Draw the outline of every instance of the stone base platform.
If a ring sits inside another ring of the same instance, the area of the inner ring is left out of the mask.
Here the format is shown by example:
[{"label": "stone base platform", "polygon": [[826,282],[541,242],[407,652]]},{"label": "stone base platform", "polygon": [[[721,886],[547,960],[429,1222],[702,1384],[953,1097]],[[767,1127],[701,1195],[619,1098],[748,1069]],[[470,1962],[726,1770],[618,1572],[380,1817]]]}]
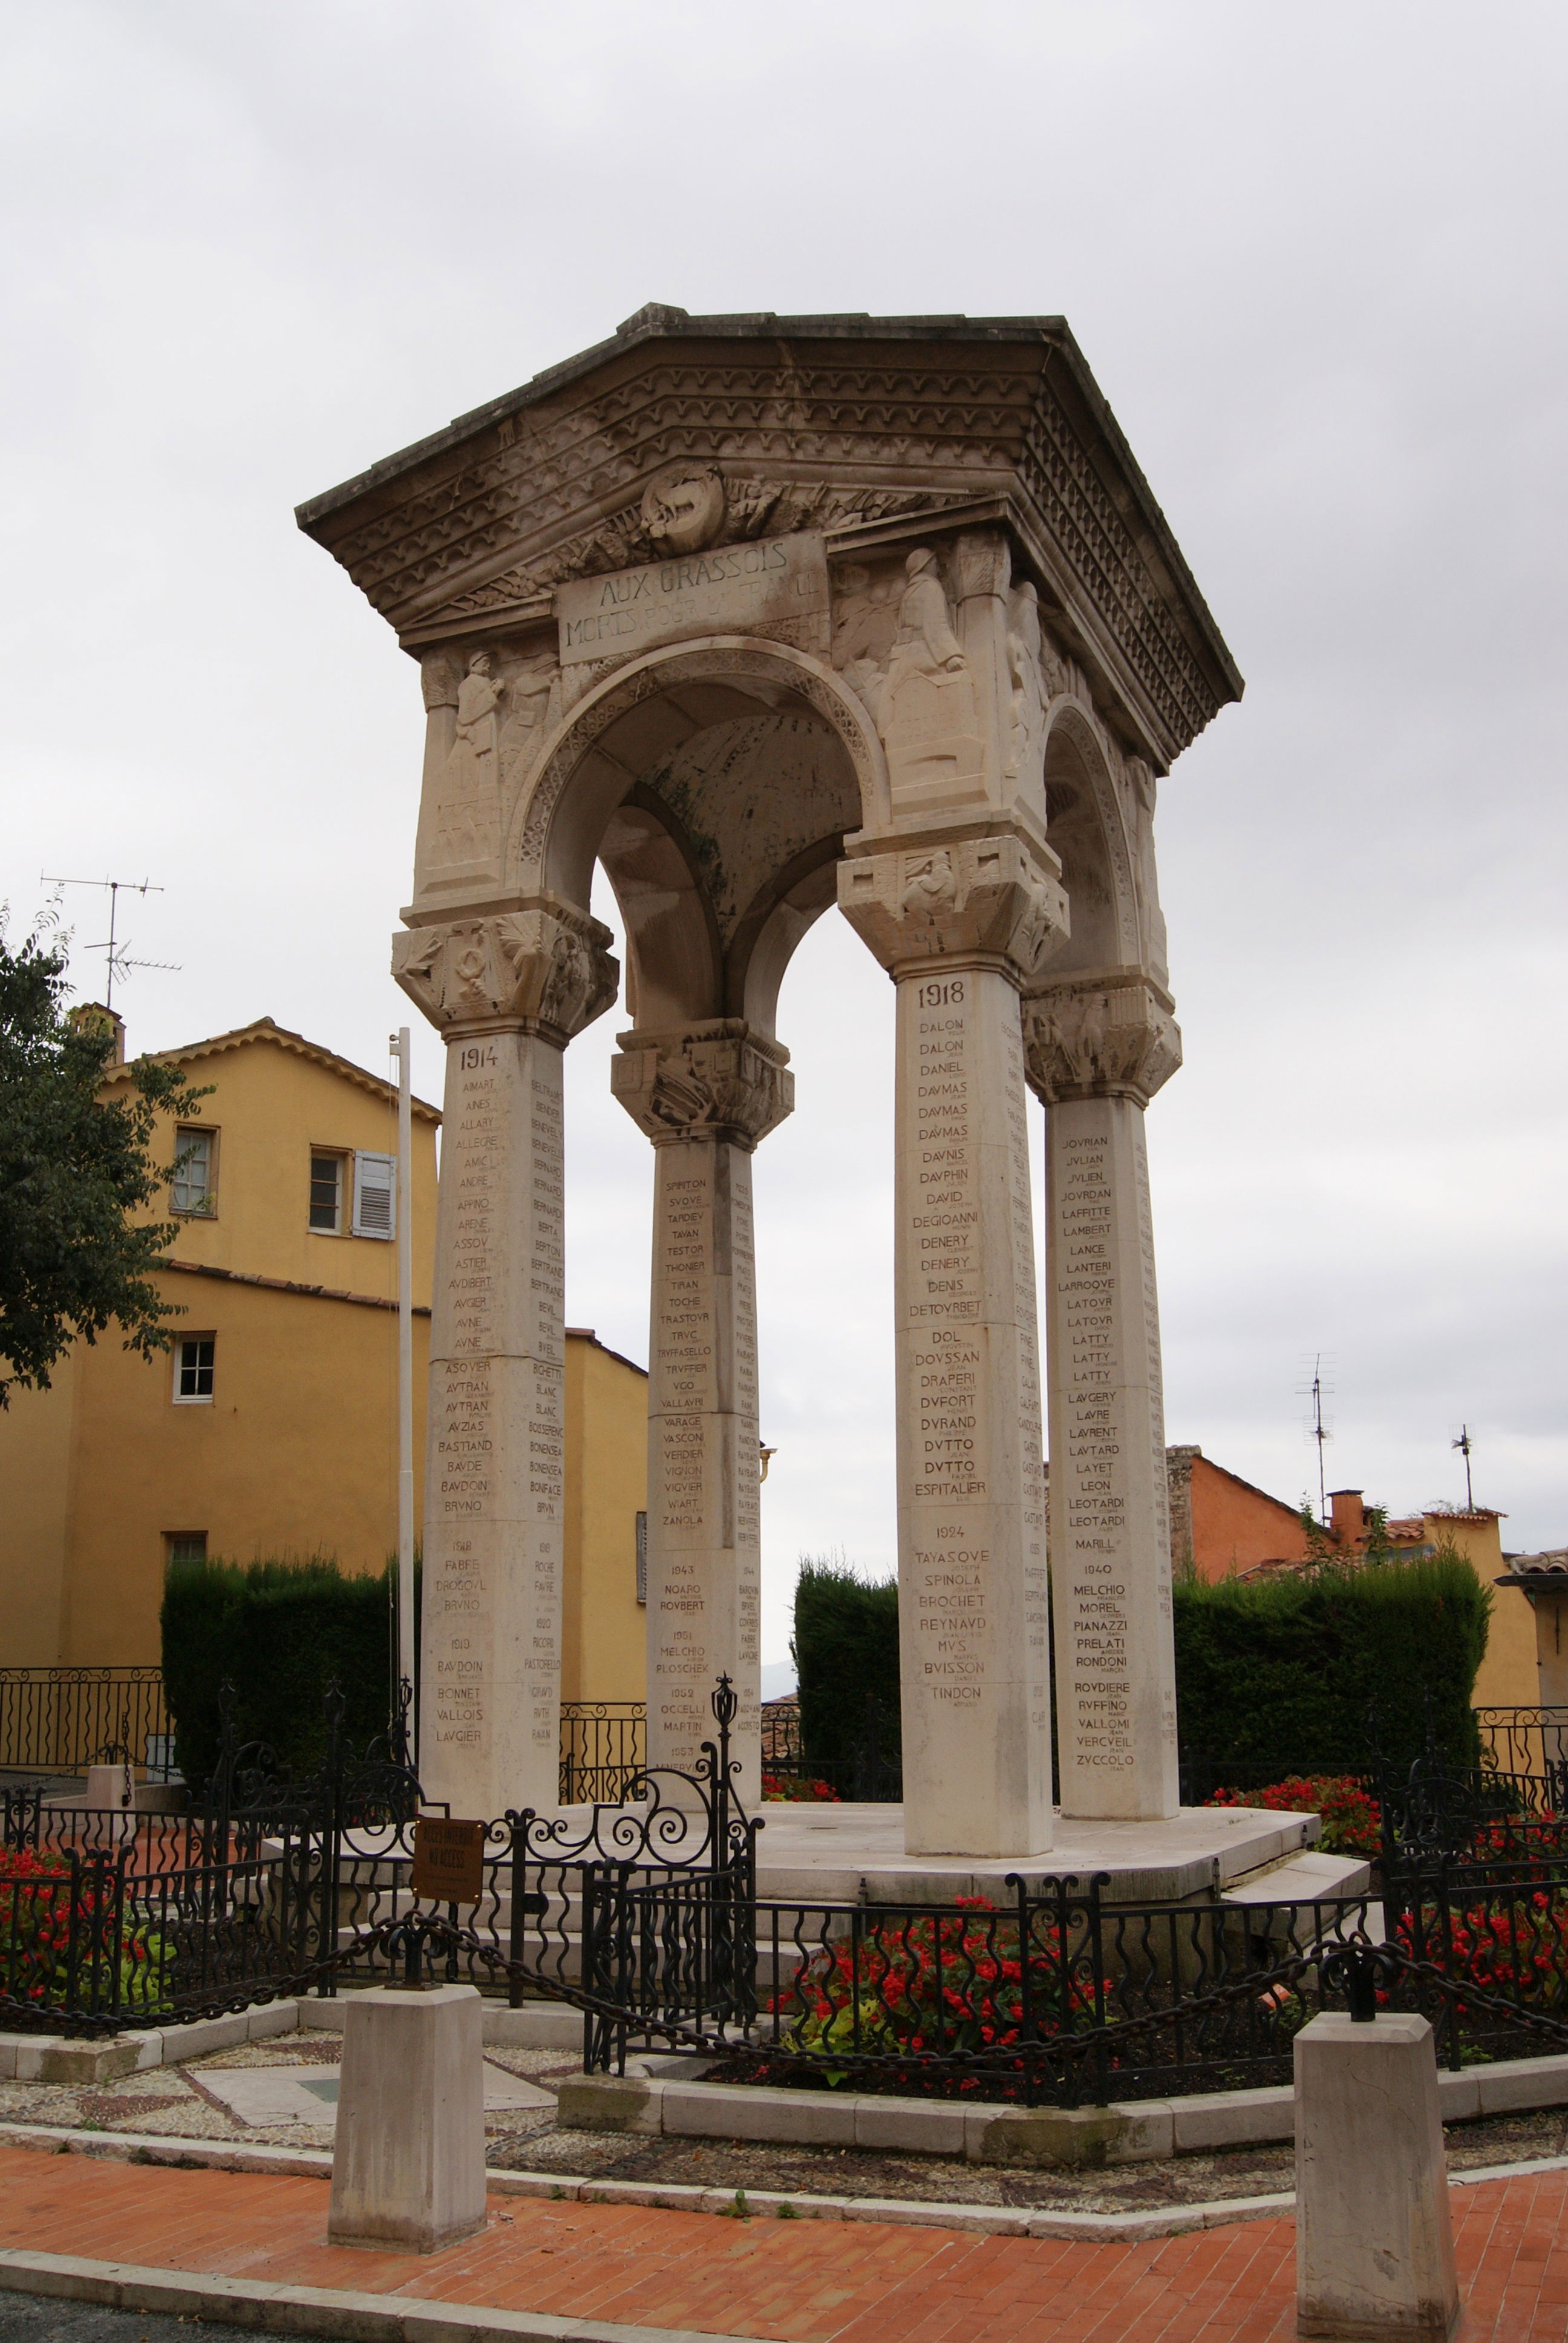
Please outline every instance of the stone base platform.
[{"label": "stone base platform", "polygon": [[999,1905],[1010,1901],[1007,1875],[1018,1873],[1032,1885],[1044,1876],[1075,1875],[1084,1885],[1095,1873],[1109,1873],[1111,1884],[1101,1892],[1108,1901],[1199,1900],[1251,1885],[1253,1876],[1289,1865],[1291,1876],[1279,1881],[1279,1901],[1357,1893],[1367,1878],[1366,1867],[1316,1855],[1319,1816],[1241,1808],[1191,1807],[1165,1821],[1100,1822],[1058,1817],[1052,1849],[1017,1857],[911,1856],[904,1852],[902,1807],[889,1804],[812,1804],[767,1803],[758,1843],[758,1890],[762,1900],[853,1902],[863,1894],[871,1901],[950,1901],[955,1895],[982,1895]]}]

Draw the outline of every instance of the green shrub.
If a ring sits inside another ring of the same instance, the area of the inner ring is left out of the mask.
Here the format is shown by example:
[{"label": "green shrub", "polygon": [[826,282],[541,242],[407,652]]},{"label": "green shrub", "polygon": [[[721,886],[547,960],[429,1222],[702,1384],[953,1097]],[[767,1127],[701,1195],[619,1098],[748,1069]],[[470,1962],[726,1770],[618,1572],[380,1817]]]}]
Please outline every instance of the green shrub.
[{"label": "green shrub", "polygon": [[1492,1594],[1457,1552],[1441,1549],[1432,1556],[1356,1568],[1329,1566],[1302,1574],[1179,1584],[1174,1592],[1178,1719],[1182,1748],[1264,1780],[1295,1771],[1335,1771],[1367,1749],[1367,1712],[1376,1705],[1381,1747],[1397,1765],[1408,1765],[1424,1742],[1427,1693],[1439,1744],[1454,1763],[1479,1763],[1479,1744],[1471,1704],[1474,1681],[1485,1648]]},{"label": "green shrub", "polygon": [[[1174,1590],[1178,1718],[1182,1749],[1213,1761],[1221,1783],[1231,1766],[1249,1783],[1300,1773],[1341,1773],[1368,1762],[1367,1711],[1376,1704],[1382,1748],[1396,1765],[1406,1765],[1423,1745],[1429,1689],[1439,1743],[1452,1762],[1477,1764],[1480,1747],[1470,1703],[1485,1643],[1493,1594],[1452,1547],[1429,1557],[1249,1580],[1180,1581]],[[896,1746],[899,1708],[897,1582],[867,1584],[836,1563],[807,1560],[801,1569],[796,1597],[794,1649],[799,1674],[803,1750],[809,1765],[849,1761],[865,1734],[868,1693],[876,1700],[884,1750]]]},{"label": "green shrub", "polygon": [[297,1775],[319,1767],[326,1752],[325,1694],[335,1677],[345,1694],[344,1735],[357,1752],[388,1726],[391,1572],[347,1576],[330,1556],[261,1561],[243,1566],[216,1558],[172,1564],[161,1614],[164,1681],[176,1735],[176,1762],[194,1790],[200,1792],[218,1760],[220,1687],[226,1677],[235,1686],[235,1724],[238,1744],[264,1741]]},{"label": "green shrub", "polygon": [[866,1582],[837,1560],[805,1557],[796,1589],[793,1651],[799,1676],[802,1749],[808,1765],[850,1765],[865,1748],[873,1716],[880,1755],[890,1758],[900,1749],[898,1640],[898,1591],[896,1580]]}]

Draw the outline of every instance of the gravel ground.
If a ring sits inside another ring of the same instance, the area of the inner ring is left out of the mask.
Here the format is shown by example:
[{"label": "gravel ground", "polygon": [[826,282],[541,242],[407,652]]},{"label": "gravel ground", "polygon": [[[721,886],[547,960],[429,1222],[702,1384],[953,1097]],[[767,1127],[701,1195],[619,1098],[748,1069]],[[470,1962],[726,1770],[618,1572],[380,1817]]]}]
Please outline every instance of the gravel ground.
[{"label": "gravel ground", "polygon": [[[487,2154],[490,2166],[579,2177],[922,2202],[1111,2211],[1146,2208],[1271,2193],[1293,2185],[1291,2146],[1250,2147],[1075,2174],[980,2167],[950,2158],[855,2150],[558,2131],[549,2108],[534,2115],[498,2109],[487,2122]],[[339,2033],[285,2035],[88,2088],[0,2082],[0,2121],[326,2149],[331,2146],[332,2120],[271,2126],[246,2125],[206,2094],[202,2078],[232,2068],[338,2063]],[[1554,2109],[1449,2127],[1446,2136],[1450,2169],[1568,2154],[1568,2110]],[[496,2049],[486,2052],[492,2064],[552,2092],[579,2066],[566,2052]]]}]

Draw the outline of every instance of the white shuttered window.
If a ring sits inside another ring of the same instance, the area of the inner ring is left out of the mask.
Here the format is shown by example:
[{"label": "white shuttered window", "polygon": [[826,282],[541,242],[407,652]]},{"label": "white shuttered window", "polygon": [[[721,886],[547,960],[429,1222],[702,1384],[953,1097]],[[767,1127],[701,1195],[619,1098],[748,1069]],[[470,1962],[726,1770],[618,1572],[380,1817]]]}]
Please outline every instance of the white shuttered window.
[{"label": "white shuttered window", "polygon": [[389,1240],[395,1235],[396,1158],[392,1155],[357,1151],[354,1160],[354,1184],[352,1232],[357,1236]]}]

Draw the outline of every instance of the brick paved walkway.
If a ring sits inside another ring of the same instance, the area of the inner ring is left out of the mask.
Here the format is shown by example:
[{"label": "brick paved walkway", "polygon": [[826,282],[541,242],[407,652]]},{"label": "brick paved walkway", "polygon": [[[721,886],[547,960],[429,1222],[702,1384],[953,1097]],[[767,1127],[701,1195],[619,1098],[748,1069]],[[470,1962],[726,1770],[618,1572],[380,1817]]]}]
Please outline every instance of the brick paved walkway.
[{"label": "brick paved walkway", "polygon": [[[485,2234],[432,2258],[326,2246],[326,2181],[166,2168],[0,2148],[0,2246],[296,2285],[360,2290],[458,2304],[768,2338],[772,2343],[1285,2343],[1294,2336],[1292,2223],[1266,2220],[1136,2245],[985,2237],[918,2227],[812,2221],[741,2220],[641,2207],[494,2197]],[[1568,2336],[1568,2240],[1558,2242],[1568,2197],[1568,2173],[1553,2172],[1455,2189],[1452,2198],[1466,2308],[1461,2343],[1564,2343]]]}]

